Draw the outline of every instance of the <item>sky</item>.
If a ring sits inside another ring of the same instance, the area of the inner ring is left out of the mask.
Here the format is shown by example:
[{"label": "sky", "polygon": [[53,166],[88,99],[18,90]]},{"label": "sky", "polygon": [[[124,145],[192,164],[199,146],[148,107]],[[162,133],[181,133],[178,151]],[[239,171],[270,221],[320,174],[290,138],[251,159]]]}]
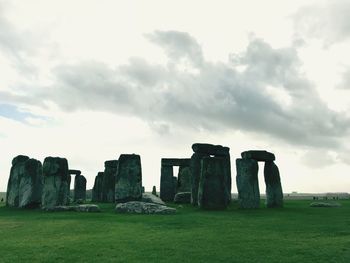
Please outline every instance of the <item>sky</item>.
[{"label": "sky", "polygon": [[[198,142],[218,144],[230,147],[232,170],[232,190],[236,192],[235,175],[235,161],[242,151],[254,149],[266,150],[275,153],[284,192],[350,192],[350,21],[348,17],[350,10],[350,1],[291,0],[243,1],[168,1],[56,0],[8,1],[0,0],[0,191],[6,191],[12,157],[21,154],[43,161],[46,156],[67,157],[70,169],[79,169],[87,179],[87,188],[92,188],[95,175],[104,169],[104,161],[116,159],[123,153],[141,154],[143,184],[148,191],[155,185],[160,188],[160,158],[188,158],[192,155],[191,144]],[[260,191],[264,192],[263,164],[259,164],[259,177]]]}]

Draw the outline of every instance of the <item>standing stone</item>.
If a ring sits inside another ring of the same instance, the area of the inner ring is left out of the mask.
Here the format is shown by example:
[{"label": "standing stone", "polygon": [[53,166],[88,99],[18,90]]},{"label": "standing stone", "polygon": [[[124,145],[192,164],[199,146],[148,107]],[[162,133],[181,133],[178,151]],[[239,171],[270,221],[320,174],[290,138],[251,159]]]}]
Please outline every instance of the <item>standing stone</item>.
[{"label": "standing stone", "polygon": [[191,157],[190,167],[191,173],[191,203],[196,206],[198,203],[198,190],[201,172],[201,159],[204,157],[210,156],[208,154],[196,153],[195,151]]},{"label": "standing stone", "polygon": [[237,175],[236,180],[238,192],[238,200],[240,208],[259,208],[260,204],[260,196],[257,173],[258,175],[258,164],[256,160],[250,159],[236,159],[236,163]]},{"label": "standing stone", "polygon": [[39,207],[41,203],[41,198],[43,186],[42,166],[41,162],[35,159],[30,159],[24,162],[24,171],[23,175],[20,180],[19,189],[19,208],[32,208]]},{"label": "standing stone", "polygon": [[[173,193],[176,194],[177,192],[178,178],[174,176],[173,177]],[[174,196],[175,198],[175,195]]]},{"label": "standing stone", "polygon": [[102,201],[105,202],[114,203],[115,199],[115,184],[116,176],[118,165],[118,161],[116,160],[105,161],[105,168],[103,177],[102,182]]},{"label": "standing stone", "polygon": [[179,168],[178,177],[177,192],[190,192],[191,190],[191,172],[190,167],[188,167],[180,166]]},{"label": "standing stone", "polygon": [[86,182],[87,182],[86,178],[82,175],[77,175],[75,176],[74,187],[74,201],[78,201],[79,200],[85,201],[86,199]]},{"label": "standing stone", "polygon": [[280,178],[279,170],[276,164],[272,161],[267,161],[269,162],[265,162],[264,171],[264,175],[266,186],[266,203],[267,207],[271,208],[274,207],[283,207],[283,195]]},{"label": "standing stone", "polygon": [[43,168],[43,177],[44,183],[43,181],[42,206],[43,208],[63,205],[67,205],[68,203],[69,176],[68,171],[68,164],[67,159],[58,157],[46,157],[44,161]]},{"label": "standing stone", "polygon": [[101,202],[102,200],[102,185],[104,173],[102,172],[98,172],[97,176],[95,178],[94,185],[92,191],[92,201],[95,202]]},{"label": "standing stone", "polygon": [[158,196],[157,194],[156,187],[157,186],[153,186],[152,193],[153,195]]},{"label": "standing stone", "polygon": [[19,155],[12,160],[12,166],[10,172],[10,176],[8,181],[6,197],[6,205],[10,207],[18,207],[19,205],[19,189],[21,177],[23,176],[24,172],[24,164],[29,158],[28,156],[20,155]]},{"label": "standing stone", "polygon": [[117,203],[124,202],[141,200],[142,196],[142,178],[141,163],[140,156],[135,154],[121,154],[118,162],[118,166],[116,179],[115,190],[115,199]]},{"label": "standing stone", "polygon": [[169,201],[173,201],[175,195],[175,191],[173,176],[173,168],[172,166],[162,165],[161,167],[161,171],[160,190],[160,197],[163,201],[167,202]]},{"label": "standing stone", "polygon": [[219,157],[203,157],[201,164],[201,174],[198,192],[198,204],[200,208],[207,209],[225,209],[228,205],[230,201],[229,192],[229,186],[227,185],[228,179],[226,178],[228,174],[225,170],[225,158]]}]

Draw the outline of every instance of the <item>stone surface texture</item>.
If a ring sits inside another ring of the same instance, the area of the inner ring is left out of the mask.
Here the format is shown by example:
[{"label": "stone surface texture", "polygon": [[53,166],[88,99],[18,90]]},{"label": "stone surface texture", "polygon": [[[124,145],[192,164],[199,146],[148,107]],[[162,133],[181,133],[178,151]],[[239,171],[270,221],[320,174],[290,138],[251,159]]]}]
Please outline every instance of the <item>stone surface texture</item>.
[{"label": "stone surface texture", "polygon": [[258,180],[258,164],[256,160],[252,159],[236,159],[236,168],[237,172],[236,181],[238,192],[238,201],[240,208],[259,208],[260,204],[260,196]]},{"label": "stone surface texture", "polygon": [[120,203],[116,205],[115,212],[120,213],[141,214],[175,214],[177,209],[173,208],[172,208],[162,205],[137,201],[132,201],[124,203]]},{"label": "stone surface texture", "polygon": [[121,154],[118,161],[118,165],[116,178],[115,191],[115,200],[117,203],[120,202],[134,201],[141,200],[142,196],[142,179],[141,160],[139,155],[133,154]]}]

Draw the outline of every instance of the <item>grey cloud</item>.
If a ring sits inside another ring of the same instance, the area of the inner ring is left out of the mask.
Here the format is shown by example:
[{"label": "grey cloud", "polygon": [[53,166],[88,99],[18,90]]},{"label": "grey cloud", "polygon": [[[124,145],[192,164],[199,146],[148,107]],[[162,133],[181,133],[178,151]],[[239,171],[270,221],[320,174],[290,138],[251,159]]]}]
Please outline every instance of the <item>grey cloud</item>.
[{"label": "grey cloud", "polygon": [[350,68],[346,69],[342,74],[342,77],[340,82],[337,86],[337,88],[344,89],[350,89]]},{"label": "grey cloud", "polygon": [[308,37],[312,37],[324,40],[325,45],[328,46],[335,43],[344,41],[349,39],[350,35],[350,22],[348,18],[350,11],[350,2],[346,0],[331,1],[329,0],[322,3],[322,2],[316,5],[308,6],[301,8],[294,16],[296,34]]},{"label": "grey cloud", "polygon": [[[161,47],[172,50],[169,54],[170,63],[166,66],[150,64],[146,61],[138,58],[131,59],[128,64],[112,68],[104,64],[92,61],[69,65],[62,65],[52,70],[56,80],[55,86],[46,89],[42,96],[47,100],[53,101],[63,109],[69,111],[78,109],[111,111],[116,113],[136,116],[146,121],[160,134],[166,134],[174,126],[186,129],[205,129],[214,132],[221,130],[236,130],[268,136],[288,143],[305,147],[338,149],[342,147],[340,141],[349,134],[349,120],[341,114],[331,111],[319,97],[313,85],[299,71],[300,62],[296,50],[292,47],[280,49],[275,49],[261,39],[255,39],[250,42],[245,52],[232,55],[229,63],[212,63],[202,59],[198,74],[193,74],[180,70],[170,65],[178,63],[178,58],[173,56],[176,52],[176,43],[181,43],[177,52],[192,60],[194,64],[198,63],[196,54],[203,54],[200,45],[186,33],[170,31],[165,33],[157,31],[156,35],[161,37]],[[267,91],[267,86],[271,86],[286,93],[290,98],[290,105],[285,105]],[[237,71],[237,66],[245,66],[245,71]]]}]

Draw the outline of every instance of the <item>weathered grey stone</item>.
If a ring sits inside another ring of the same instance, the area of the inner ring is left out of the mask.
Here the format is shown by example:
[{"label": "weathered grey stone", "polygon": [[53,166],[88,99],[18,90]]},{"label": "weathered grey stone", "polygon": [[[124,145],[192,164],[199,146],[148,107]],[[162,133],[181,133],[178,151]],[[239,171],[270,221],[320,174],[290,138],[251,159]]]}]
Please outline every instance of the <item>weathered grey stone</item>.
[{"label": "weathered grey stone", "polygon": [[173,177],[173,167],[171,166],[166,166],[162,165],[161,167],[161,171],[160,190],[160,197],[163,201],[167,202],[169,201],[173,201],[175,194],[175,187]]},{"label": "weathered grey stone", "polygon": [[275,207],[283,207],[283,193],[280,178],[279,170],[276,164],[272,161],[267,161],[269,162],[265,162],[264,171],[264,175],[266,186],[266,206],[270,208]]},{"label": "weathered grey stone", "polygon": [[19,205],[19,188],[21,179],[23,176],[25,168],[24,162],[25,163],[29,158],[28,156],[20,155],[15,157],[12,161],[12,166],[10,172],[10,174],[7,187],[6,200],[6,205],[10,207],[18,207]]},{"label": "weathered grey stone", "polygon": [[275,159],[275,158],[274,154],[263,150],[248,150],[250,151],[245,151],[241,153],[242,158],[245,159],[253,159],[257,161],[274,161]]},{"label": "weathered grey stone", "polygon": [[179,192],[175,195],[174,199],[174,203],[179,204],[190,204],[191,202],[191,192]]},{"label": "weathered grey stone", "polygon": [[228,205],[230,201],[230,195],[227,176],[230,176],[225,169],[225,165],[226,159],[221,157],[203,157],[201,163],[201,174],[198,192],[198,204],[200,208],[207,209],[225,209]]},{"label": "weathered grey stone", "polygon": [[68,174],[73,175],[81,175],[81,171],[79,170],[69,169],[68,172]]},{"label": "weathered grey stone", "polygon": [[120,203],[116,205],[115,212],[120,213],[143,214],[175,214],[177,209],[173,208],[172,208],[162,205],[137,201],[131,201],[124,203]]},{"label": "weathered grey stone", "polygon": [[115,191],[116,177],[118,166],[118,161],[116,160],[110,160],[105,162],[105,168],[103,177],[102,182],[102,199],[101,201],[105,202],[114,203],[115,201]]},{"label": "weathered grey stone", "polygon": [[29,159],[23,163],[24,165],[24,172],[20,179],[19,190],[19,208],[32,208],[39,207],[41,203],[41,198],[42,194],[43,184],[42,166],[41,162],[35,159]]},{"label": "weathered grey stone", "polygon": [[177,188],[177,192],[190,192],[191,190],[191,171],[189,166],[180,166],[179,168],[178,177]]},{"label": "weathered grey stone", "polygon": [[97,176],[95,178],[94,185],[92,191],[92,201],[95,202],[101,202],[102,200],[102,186],[104,173],[102,172],[98,172]]},{"label": "weathered grey stone", "polygon": [[135,154],[121,154],[118,163],[118,167],[116,179],[115,190],[115,198],[116,202],[124,202],[137,200],[141,200],[142,196],[142,180],[141,161],[140,156]]},{"label": "weathered grey stone", "polygon": [[153,186],[152,190],[152,194],[156,196],[159,196],[157,195],[156,186]]},{"label": "weathered grey stone", "polygon": [[198,190],[200,178],[201,170],[201,160],[203,157],[207,157],[209,156],[208,154],[194,153],[193,154],[191,158],[190,171],[191,169],[191,203],[196,206],[198,205]]},{"label": "weathered grey stone", "polygon": [[155,196],[156,195],[145,193],[143,193],[142,196],[142,200],[141,200],[142,202],[153,203],[158,204],[165,205],[165,204],[160,198]]},{"label": "weathered grey stone", "polygon": [[86,178],[82,175],[77,175],[75,176],[74,187],[74,201],[80,200],[85,201],[86,199],[86,182],[87,182]]},{"label": "weathered grey stone", "polygon": [[199,153],[207,155],[223,156],[229,154],[229,147],[225,147],[221,145],[216,145],[204,143],[196,143],[192,145],[192,149],[195,153]]},{"label": "weathered grey stone", "polygon": [[142,193],[145,193],[145,188],[146,187],[142,186]]},{"label": "weathered grey stone", "polygon": [[68,164],[67,159],[58,157],[46,157],[44,161],[43,168],[43,179],[44,181],[42,197],[42,207],[51,207],[56,206],[67,205],[69,200],[69,183]]},{"label": "weathered grey stone", "polygon": [[236,180],[238,192],[238,201],[240,208],[259,208],[260,204],[260,196],[257,173],[258,175],[258,164],[256,160],[252,159],[236,159],[236,165],[237,173]]},{"label": "weathered grey stone", "polygon": [[161,161],[161,165],[164,166],[189,166],[190,164],[190,158],[162,158]]},{"label": "weathered grey stone", "polygon": [[92,204],[86,204],[86,205],[68,206],[55,206],[42,208],[46,211],[51,212],[65,212],[69,211],[84,212],[101,212],[99,206]]},{"label": "weathered grey stone", "polygon": [[336,207],[340,207],[341,205],[340,203],[334,202],[312,202],[311,204],[310,202],[310,207],[331,207],[329,208]]},{"label": "weathered grey stone", "polygon": [[75,206],[75,211],[80,212],[101,212],[101,210],[98,205],[92,204],[83,204],[85,205],[81,205]]}]

